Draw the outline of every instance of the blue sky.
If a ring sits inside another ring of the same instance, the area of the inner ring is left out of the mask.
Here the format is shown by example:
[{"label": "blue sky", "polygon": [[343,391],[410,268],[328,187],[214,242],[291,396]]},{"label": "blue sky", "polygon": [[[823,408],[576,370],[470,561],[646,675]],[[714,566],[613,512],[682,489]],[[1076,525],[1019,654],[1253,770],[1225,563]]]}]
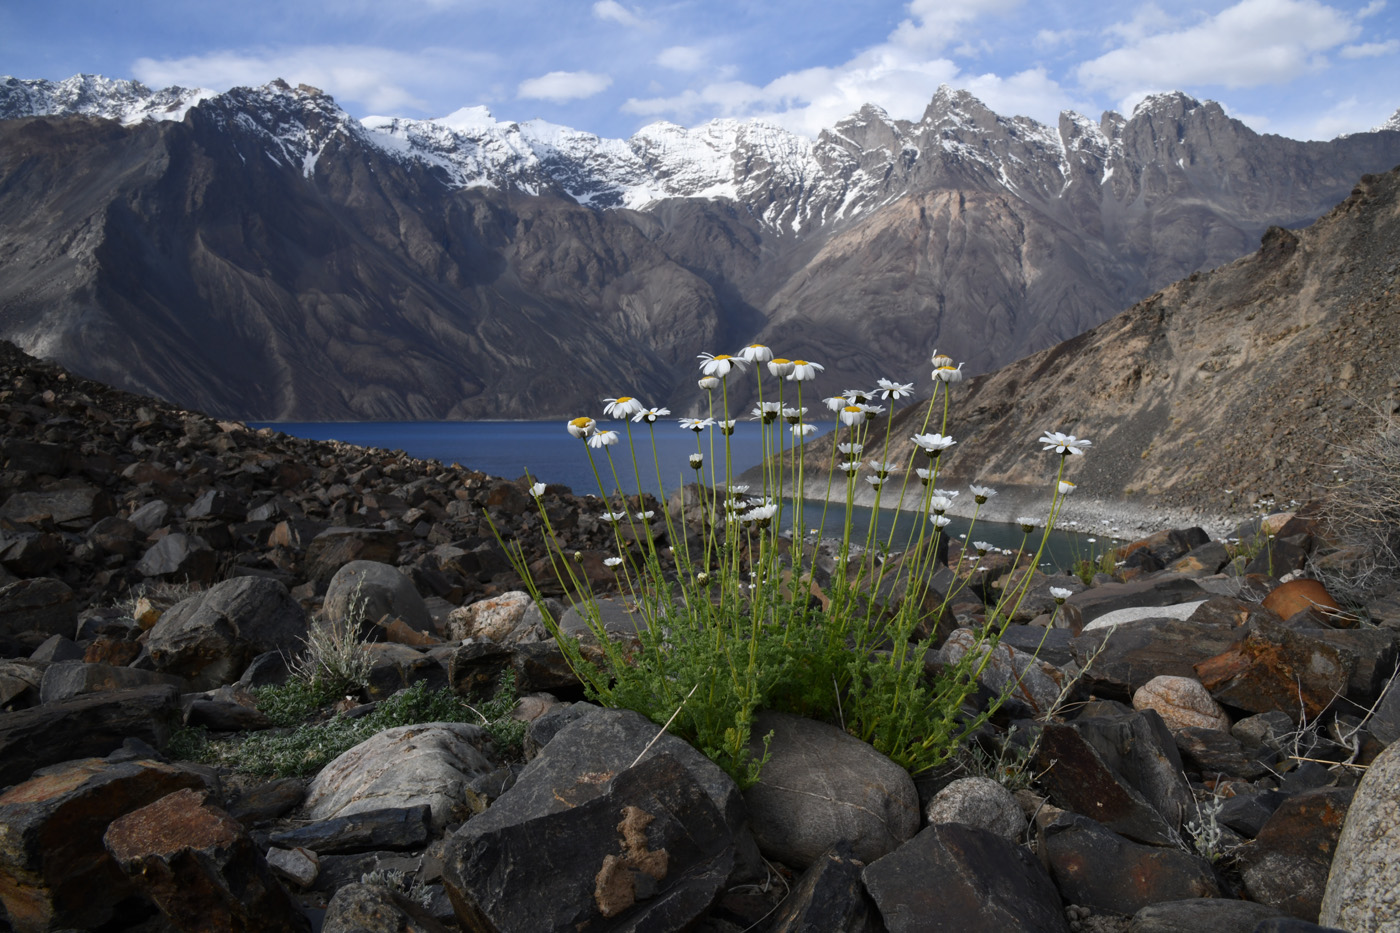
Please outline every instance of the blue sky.
[{"label": "blue sky", "polygon": [[838,3],[782,0],[379,0],[242,0],[235,2],[8,0],[0,6],[0,74],[57,80],[81,72],[136,78],[153,87],[261,85],[275,77],[322,87],[353,115],[442,116],[465,106],[485,105],[502,120],[544,119],[607,136],[625,136],[661,118],[689,126],[718,117],[762,117],[809,136],[870,101],[899,117],[917,119],[940,83],[970,90],[998,112],[1052,121],[1063,108],[1098,117],[1105,108],[1127,113],[1145,93],[1175,89],[1214,101],[1258,131],[1319,140],[1376,126],[1400,108],[1400,1],[1242,0],[1235,2],[1073,2],[1069,0],[844,0]]}]

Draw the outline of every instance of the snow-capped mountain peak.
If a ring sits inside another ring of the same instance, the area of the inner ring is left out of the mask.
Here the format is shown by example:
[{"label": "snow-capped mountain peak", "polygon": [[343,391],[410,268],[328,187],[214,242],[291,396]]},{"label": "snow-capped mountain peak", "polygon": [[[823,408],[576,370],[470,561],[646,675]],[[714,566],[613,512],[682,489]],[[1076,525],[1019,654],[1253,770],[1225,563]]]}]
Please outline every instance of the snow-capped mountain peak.
[{"label": "snow-capped mountain peak", "polygon": [[99,75],[79,74],[59,82],[37,79],[19,79],[8,76],[0,77],[0,119],[50,115],[81,115],[112,119],[128,125],[148,120],[181,120],[192,106],[216,96],[216,92],[202,88],[188,89],[174,86],[155,92],[135,80],[110,79]]}]

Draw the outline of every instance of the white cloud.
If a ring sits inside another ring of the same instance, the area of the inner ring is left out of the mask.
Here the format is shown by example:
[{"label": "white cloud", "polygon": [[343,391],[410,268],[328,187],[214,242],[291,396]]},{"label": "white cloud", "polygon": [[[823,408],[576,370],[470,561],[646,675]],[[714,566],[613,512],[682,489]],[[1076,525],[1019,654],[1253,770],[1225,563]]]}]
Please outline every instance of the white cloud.
[{"label": "white cloud", "polygon": [[1345,46],[1340,49],[1341,56],[1348,59],[1358,59],[1384,56],[1400,50],[1400,40],[1393,39],[1383,42],[1374,42]]},{"label": "white cloud", "polygon": [[132,66],[134,77],[152,87],[170,86],[205,87],[220,91],[237,86],[260,86],[279,76],[292,84],[305,83],[330,93],[343,107],[355,101],[371,112],[390,113],[407,109],[424,109],[425,101],[404,79],[408,74],[421,86],[449,79],[466,69],[486,64],[492,57],[431,48],[413,53],[374,47],[345,45],[341,46],[315,46],[251,52],[220,51],[174,59],[139,58]]},{"label": "white cloud", "polygon": [[600,93],[612,84],[612,78],[606,75],[583,71],[575,72],[556,71],[520,82],[515,95],[520,98],[548,100],[557,103],[588,98]]},{"label": "white cloud", "polygon": [[1385,0],[1373,0],[1369,3],[1355,15],[1358,20],[1367,18],[1379,12],[1385,8],[1386,4]]},{"label": "white cloud", "polygon": [[1059,30],[1040,29],[1032,40],[1032,46],[1040,50],[1046,50],[1065,45],[1087,34],[1084,30],[1073,28]]},{"label": "white cloud", "polygon": [[638,15],[615,0],[599,0],[592,5],[592,14],[599,19],[613,21],[625,26],[633,28],[641,26],[645,23]]},{"label": "white cloud", "polygon": [[1138,36],[1127,44],[1079,66],[1076,73],[1085,87],[1125,94],[1136,88],[1170,89],[1193,85],[1218,85],[1244,87],[1286,83],[1303,73],[1326,66],[1325,53],[1355,38],[1361,29],[1344,13],[1314,0],[1244,0],[1195,25],[1161,33],[1135,27],[1116,29],[1115,35]]},{"label": "white cloud", "polygon": [[703,50],[695,46],[673,46],[660,51],[655,60],[656,64],[675,71],[688,72],[698,71],[706,65],[707,56]]}]

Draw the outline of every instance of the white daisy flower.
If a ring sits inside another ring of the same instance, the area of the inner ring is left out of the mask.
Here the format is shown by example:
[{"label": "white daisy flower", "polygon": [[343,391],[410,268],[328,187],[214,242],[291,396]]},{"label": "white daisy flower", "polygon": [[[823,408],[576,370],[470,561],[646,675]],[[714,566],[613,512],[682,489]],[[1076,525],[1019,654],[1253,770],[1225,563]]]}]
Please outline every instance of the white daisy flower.
[{"label": "white daisy flower", "polygon": [[801,408],[782,408],[782,415],[789,424],[795,424],[801,421],[808,410],[807,406]]},{"label": "white daisy flower", "polygon": [[927,486],[932,480],[935,472],[928,468],[916,468],[916,473],[920,480],[922,485]]},{"label": "white daisy flower", "polygon": [[721,381],[718,377],[712,376],[704,376],[698,380],[697,384],[700,389],[706,391],[710,391],[719,388]]},{"label": "white daisy flower", "polygon": [[648,521],[655,516],[654,510],[646,510],[644,511],[640,511],[633,516],[640,521]]},{"label": "white daisy flower", "polygon": [[848,476],[854,476],[862,464],[858,461],[850,461],[848,462],[842,462],[838,464],[838,469],[842,470]]},{"label": "white daisy flower", "polygon": [[619,557],[610,557],[603,560],[604,565],[609,568],[615,568],[623,563],[623,559]]},{"label": "white daisy flower", "polygon": [[990,551],[994,551],[996,550],[995,546],[988,542],[982,541],[976,541],[972,543],[974,548],[977,552],[979,557],[984,555]]},{"label": "white daisy flower", "polygon": [[1029,533],[1035,530],[1039,522],[1037,518],[1022,516],[1017,519],[1017,522],[1020,526],[1023,533]]},{"label": "white daisy flower", "polygon": [[742,358],[725,354],[714,355],[707,353],[701,353],[697,358],[701,360],[700,367],[703,375],[722,378],[728,375],[732,370],[736,369],[742,372],[748,363]]},{"label": "white daisy flower", "polygon": [[817,425],[811,424],[794,424],[791,428],[794,437],[803,438],[814,434],[819,430]]},{"label": "white daisy flower", "polygon": [[743,520],[749,522],[754,523],[762,527],[766,526],[776,514],[778,510],[777,505],[765,505],[756,508],[752,508],[744,515]]},{"label": "white daisy flower", "polygon": [[728,493],[732,495],[738,495],[747,492],[750,487],[746,484],[731,484],[726,487]]},{"label": "white daisy flower", "polygon": [[1076,484],[1066,481],[1061,480],[1058,483],[1057,487],[1059,494],[1063,496],[1072,493],[1076,487]]},{"label": "white daisy flower", "polygon": [[610,523],[616,523],[628,517],[626,511],[606,511],[600,514],[600,518]]},{"label": "white daisy flower", "polygon": [[934,369],[932,373],[933,380],[937,382],[950,383],[962,382],[963,376],[961,369],[964,364],[960,362],[955,369],[949,360],[949,365],[944,365]]},{"label": "white daisy flower", "polygon": [[774,402],[764,402],[755,407],[752,411],[752,416],[755,420],[759,420],[766,424],[771,424],[782,412],[782,407],[780,403]]},{"label": "white daisy flower", "polygon": [[929,517],[931,521],[937,528],[943,528],[951,524],[952,519],[944,515],[933,515]]},{"label": "white daisy flower", "polygon": [[866,482],[870,484],[873,488],[878,490],[884,482],[885,478],[877,475],[865,477]]},{"label": "white daisy flower", "polygon": [[952,500],[956,499],[960,494],[960,492],[956,490],[948,490],[934,489],[931,495],[940,496]]},{"label": "white daisy flower", "polygon": [[824,370],[823,365],[802,360],[792,360],[793,370],[786,378],[790,381],[810,381],[816,378],[817,373]]},{"label": "white daisy flower", "polygon": [[1047,432],[1038,441],[1046,445],[1043,449],[1047,451],[1053,450],[1062,456],[1075,455],[1083,455],[1084,449],[1093,445],[1089,439],[1079,439],[1074,436],[1058,432]]},{"label": "white daisy flower", "polygon": [[952,367],[954,361],[952,358],[944,354],[935,349],[931,358],[932,365],[936,368]]},{"label": "white daisy flower", "polygon": [[773,354],[770,348],[766,346],[758,344],[751,344],[742,349],[737,356],[748,362],[753,363],[767,362],[773,360]]},{"label": "white daisy flower", "polygon": [[912,436],[912,440],[930,459],[957,443],[953,438],[937,433],[930,433]]},{"label": "white daisy flower", "polygon": [[698,434],[714,424],[713,420],[709,418],[702,419],[690,418],[681,418],[678,425],[683,429],[692,431]]},{"label": "white daisy flower", "polygon": [[982,504],[992,497],[998,494],[994,488],[976,485],[970,485],[969,490],[974,494],[974,501],[978,504]]},{"label": "white daisy flower", "polygon": [[737,424],[737,420],[717,420],[713,423],[720,431],[723,435],[732,435]]},{"label": "white daisy flower", "polygon": [[639,412],[643,411],[644,407],[640,400],[627,396],[622,397],[605,399],[604,414],[620,420],[625,419]]},{"label": "white daisy flower", "polygon": [[831,412],[836,413],[840,411],[850,402],[843,396],[833,396],[823,399],[823,403]]},{"label": "white daisy flower", "polygon": [[947,511],[947,509],[951,507],[952,503],[951,499],[944,496],[933,496],[930,500],[930,508],[933,513],[940,515]]},{"label": "white daisy flower", "polygon": [[856,405],[847,405],[840,411],[840,419],[845,425],[853,426],[861,424],[865,421],[867,413],[862,406]]},{"label": "white daisy flower", "polygon": [[898,383],[880,377],[877,381],[878,390],[881,398],[887,400],[896,400],[911,395],[913,391],[913,384]]},{"label": "white daisy flower", "polygon": [[699,453],[689,454],[689,464],[692,469],[699,470],[702,468],[704,460],[703,455]]},{"label": "white daisy flower", "polygon": [[1057,587],[1049,587],[1049,593],[1057,604],[1063,604],[1067,598],[1073,595],[1073,591],[1067,588]]},{"label": "white daisy flower", "polygon": [[873,471],[882,478],[887,477],[890,473],[898,470],[898,464],[889,462],[872,460],[868,462]]},{"label": "white daisy flower", "polygon": [[596,427],[596,423],[594,419],[587,417],[579,417],[568,422],[566,426],[569,433],[576,438],[586,438],[592,434]]},{"label": "white daisy flower", "polygon": [[546,484],[542,482],[535,482],[530,488],[530,492],[533,497],[538,498],[544,495],[546,488]]},{"label": "white daisy flower", "polygon": [[648,424],[653,424],[663,416],[669,416],[671,413],[669,409],[664,408],[650,408],[638,412],[632,417],[633,422],[644,422]]},{"label": "white daisy flower", "polygon": [[587,441],[590,447],[599,448],[616,444],[619,440],[619,434],[615,431],[608,431],[604,432],[597,432],[590,436]]},{"label": "white daisy flower", "polygon": [[838,449],[843,455],[850,456],[858,456],[863,452],[864,445],[860,443],[850,442],[846,442],[838,445]]},{"label": "white daisy flower", "polygon": [[767,364],[771,374],[780,378],[786,377],[792,373],[794,365],[792,361],[784,358],[775,358],[770,360]]}]

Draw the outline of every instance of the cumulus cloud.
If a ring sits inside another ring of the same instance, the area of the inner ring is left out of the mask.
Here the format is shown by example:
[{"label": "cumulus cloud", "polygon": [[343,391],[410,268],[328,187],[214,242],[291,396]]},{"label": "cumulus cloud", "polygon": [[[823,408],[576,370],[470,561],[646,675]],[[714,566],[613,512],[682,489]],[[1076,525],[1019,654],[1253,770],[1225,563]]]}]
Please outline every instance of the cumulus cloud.
[{"label": "cumulus cloud", "polygon": [[517,88],[517,97],[528,99],[542,99],[557,103],[589,98],[603,91],[612,84],[612,78],[607,75],[583,71],[571,72],[556,71],[522,81]]},{"label": "cumulus cloud", "polygon": [[1326,53],[1354,39],[1361,30],[1348,14],[1313,0],[1244,0],[1192,26],[1158,31],[1137,25],[1119,26],[1113,33],[1130,39],[1127,44],[1079,66],[1076,74],[1087,88],[1125,94],[1139,88],[1167,89],[1195,85],[1220,85],[1236,88],[1285,83],[1301,73],[1326,67]]},{"label": "cumulus cloud", "polygon": [[592,5],[592,13],[596,18],[616,22],[624,26],[634,28],[643,25],[644,21],[635,13],[615,0],[599,0]]},{"label": "cumulus cloud", "polygon": [[326,45],[251,52],[217,51],[208,54],[171,59],[140,58],[132,65],[135,78],[152,87],[176,85],[224,90],[237,86],[260,86],[278,76],[293,84],[305,83],[330,93],[343,106],[356,102],[372,112],[385,113],[426,107],[424,99],[404,77],[411,76],[420,86],[449,79],[463,70],[486,64],[491,57],[430,48],[412,53],[366,46]]},{"label": "cumulus cloud", "polygon": [[1383,42],[1364,43],[1341,47],[1340,52],[1343,58],[1356,59],[1378,57],[1395,53],[1400,49],[1400,40],[1393,39]]},{"label": "cumulus cloud", "polygon": [[695,46],[673,46],[660,51],[655,60],[658,65],[675,71],[688,72],[698,71],[706,65],[707,56],[703,50]]}]

